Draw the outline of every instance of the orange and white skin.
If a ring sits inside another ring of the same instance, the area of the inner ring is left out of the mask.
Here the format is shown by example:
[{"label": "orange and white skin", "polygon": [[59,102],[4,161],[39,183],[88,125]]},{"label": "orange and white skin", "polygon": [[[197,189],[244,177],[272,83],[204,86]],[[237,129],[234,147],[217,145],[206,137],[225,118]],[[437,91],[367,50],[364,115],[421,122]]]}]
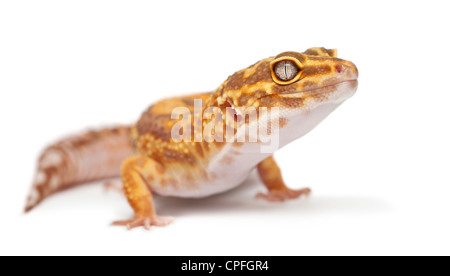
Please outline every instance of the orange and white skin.
[{"label": "orange and white skin", "polygon": [[[255,168],[258,172],[262,182],[267,188],[267,192],[258,194],[258,198],[273,201],[283,201],[310,194],[310,189],[292,190],[284,182],[280,170],[273,157],[273,152],[267,152],[261,149],[265,144],[260,141],[228,142],[205,141],[204,137],[179,142],[173,139],[171,131],[181,119],[172,119],[173,109],[183,107],[193,112],[195,100],[203,100],[201,116],[209,108],[221,111],[224,119],[227,115],[225,111],[232,109],[234,118],[238,118],[241,108],[277,108],[270,117],[258,116],[256,121],[246,120],[240,125],[231,120],[232,126],[227,120],[222,130],[215,130],[214,135],[223,135],[228,127],[233,128],[234,141],[239,141],[240,129],[254,123],[263,124],[269,121],[273,131],[269,132],[269,138],[278,138],[280,148],[308,133],[335,109],[356,92],[358,73],[356,66],[351,62],[337,58],[337,51],[323,48],[311,48],[304,52],[286,52],[262,60],[249,67],[234,73],[213,92],[163,100],[153,105],[145,112],[134,126],[93,131],[63,140],[47,148],[40,157],[36,177],[26,204],[26,211],[31,210],[51,194],[79,184],[120,176],[123,184],[123,190],[135,214],[132,218],[112,223],[132,228],[142,226],[147,229],[151,226],[166,226],[173,218],[157,216],[152,195],[200,198],[224,192],[240,185]],[[192,131],[192,138],[199,133],[207,136],[206,126],[216,117],[200,117],[194,113],[192,120],[201,131]]]}]

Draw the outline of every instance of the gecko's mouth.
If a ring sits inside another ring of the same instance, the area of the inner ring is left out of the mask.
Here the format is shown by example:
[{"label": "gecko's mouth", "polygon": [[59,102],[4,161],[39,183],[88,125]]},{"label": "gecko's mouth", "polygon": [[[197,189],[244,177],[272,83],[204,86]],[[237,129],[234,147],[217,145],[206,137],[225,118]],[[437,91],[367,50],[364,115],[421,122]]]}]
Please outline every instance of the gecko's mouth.
[{"label": "gecko's mouth", "polygon": [[355,91],[358,85],[358,80],[356,79],[349,79],[351,80],[347,80],[341,81],[321,87],[314,88],[300,91],[287,92],[279,96],[289,98],[301,97],[305,95],[305,94],[309,94],[311,96],[323,95],[332,93],[338,91],[341,87],[345,87],[346,86]]}]

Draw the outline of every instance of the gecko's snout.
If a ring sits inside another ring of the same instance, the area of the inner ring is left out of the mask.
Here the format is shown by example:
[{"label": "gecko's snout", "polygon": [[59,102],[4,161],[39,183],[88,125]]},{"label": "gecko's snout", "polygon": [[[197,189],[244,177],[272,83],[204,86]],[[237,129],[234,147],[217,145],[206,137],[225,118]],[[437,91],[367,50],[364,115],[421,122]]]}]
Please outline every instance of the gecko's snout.
[{"label": "gecko's snout", "polygon": [[340,74],[341,76],[347,80],[355,80],[357,79],[359,75],[358,70],[355,64],[349,61],[343,61],[341,62],[335,66],[336,73]]}]

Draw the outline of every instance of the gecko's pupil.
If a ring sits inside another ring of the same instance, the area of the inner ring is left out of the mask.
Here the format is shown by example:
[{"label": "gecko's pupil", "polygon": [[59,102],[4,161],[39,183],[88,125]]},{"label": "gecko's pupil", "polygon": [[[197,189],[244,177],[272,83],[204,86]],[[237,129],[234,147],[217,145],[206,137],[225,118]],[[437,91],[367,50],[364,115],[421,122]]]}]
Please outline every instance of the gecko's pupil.
[{"label": "gecko's pupil", "polygon": [[276,76],[279,80],[284,81],[289,81],[293,79],[298,74],[300,70],[296,64],[292,61],[288,60],[284,60],[279,62],[274,65],[273,69]]}]

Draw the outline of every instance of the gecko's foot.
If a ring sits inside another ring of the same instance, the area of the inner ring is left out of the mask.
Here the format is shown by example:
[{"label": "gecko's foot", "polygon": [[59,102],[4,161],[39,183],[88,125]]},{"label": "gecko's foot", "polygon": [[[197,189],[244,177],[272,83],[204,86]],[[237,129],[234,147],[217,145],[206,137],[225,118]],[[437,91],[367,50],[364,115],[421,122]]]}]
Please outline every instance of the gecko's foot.
[{"label": "gecko's foot", "polygon": [[123,194],[123,188],[120,184],[109,181],[103,183],[103,188],[105,193],[110,191],[114,191]]},{"label": "gecko's foot", "polygon": [[164,217],[158,216],[154,217],[142,216],[135,216],[133,219],[120,221],[113,222],[112,225],[117,226],[125,226],[130,230],[137,227],[143,227],[147,230],[149,230],[151,226],[161,226],[159,227],[165,226],[171,223],[174,219],[171,217]]},{"label": "gecko's foot", "polygon": [[267,193],[259,193],[255,196],[258,198],[264,199],[270,202],[280,202],[292,199],[294,199],[298,198],[303,195],[307,196],[311,193],[311,189],[307,188],[303,188],[305,189],[295,190],[289,189],[277,190],[271,191]]}]

